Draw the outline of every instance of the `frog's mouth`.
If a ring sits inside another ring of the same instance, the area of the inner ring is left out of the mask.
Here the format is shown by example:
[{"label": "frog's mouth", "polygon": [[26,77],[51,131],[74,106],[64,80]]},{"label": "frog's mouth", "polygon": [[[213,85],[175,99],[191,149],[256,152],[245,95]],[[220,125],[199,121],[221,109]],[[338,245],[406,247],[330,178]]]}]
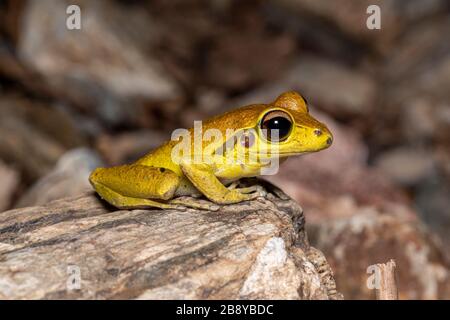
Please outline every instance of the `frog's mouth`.
[{"label": "frog's mouth", "polygon": [[250,151],[249,154],[261,156],[264,156],[268,158],[285,157],[301,155],[309,153],[315,152],[317,151],[310,151],[292,152],[279,152],[271,154],[270,153],[258,152],[254,152]]}]

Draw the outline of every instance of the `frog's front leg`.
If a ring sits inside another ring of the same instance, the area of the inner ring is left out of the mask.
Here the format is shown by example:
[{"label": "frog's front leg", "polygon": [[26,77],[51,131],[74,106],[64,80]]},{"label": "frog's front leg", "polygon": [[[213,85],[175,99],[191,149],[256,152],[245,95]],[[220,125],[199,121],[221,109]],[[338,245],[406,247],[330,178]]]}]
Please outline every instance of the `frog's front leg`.
[{"label": "frog's front leg", "polygon": [[189,162],[182,162],[180,166],[184,174],[200,192],[206,196],[210,200],[218,204],[231,204],[254,199],[262,195],[259,191],[247,193],[244,191],[254,191],[252,190],[243,190],[244,192],[240,192],[239,189],[229,189],[222,184],[214,174],[210,166],[206,164],[193,164]]}]

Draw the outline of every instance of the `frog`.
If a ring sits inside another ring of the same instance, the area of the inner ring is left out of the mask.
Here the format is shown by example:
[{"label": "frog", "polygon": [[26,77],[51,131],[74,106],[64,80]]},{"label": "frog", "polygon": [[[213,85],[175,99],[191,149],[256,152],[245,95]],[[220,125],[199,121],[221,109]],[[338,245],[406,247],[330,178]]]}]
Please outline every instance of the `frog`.
[{"label": "frog", "polygon": [[[183,136],[188,142],[184,145],[193,148],[187,148],[182,156],[174,157],[174,150],[180,149],[180,138],[169,140],[131,164],[127,164],[103,168],[97,168],[89,175],[89,182],[102,199],[118,209],[144,209],[149,208],[172,209],[182,209],[191,208],[215,211],[224,205],[229,205],[264,197],[265,191],[258,184],[240,187],[240,180],[244,178],[258,177],[270,165],[272,160],[279,160],[280,164],[290,157],[320,151],[332,145],[333,135],[326,125],[311,115],[306,99],[296,91],[288,91],[281,94],[272,102],[265,104],[253,104],[234,109],[201,122],[201,132],[215,131],[220,136],[205,143],[196,144],[195,137],[202,135],[195,132],[196,127],[186,130],[189,135]],[[238,161],[228,161],[235,159],[236,154],[245,155]]]}]

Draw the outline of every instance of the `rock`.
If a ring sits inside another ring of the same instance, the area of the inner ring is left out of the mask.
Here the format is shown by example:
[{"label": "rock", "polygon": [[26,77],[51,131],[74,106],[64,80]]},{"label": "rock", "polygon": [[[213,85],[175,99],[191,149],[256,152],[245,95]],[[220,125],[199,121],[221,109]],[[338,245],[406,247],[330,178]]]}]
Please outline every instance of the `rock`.
[{"label": "rock", "polygon": [[367,271],[369,266],[392,259],[396,260],[397,270],[397,285],[400,299],[448,299],[450,295],[450,264],[445,250],[437,239],[433,237],[422,223],[408,213],[405,207],[399,206],[394,210],[387,212],[368,206],[358,206],[354,203],[347,208],[351,213],[346,217],[330,219],[314,226],[308,230],[312,243],[323,251],[328,258],[332,267],[335,271],[336,283],[347,299],[373,299],[375,295],[374,290],[368,288],[366,284],[372,274]]},{"label": "rock", "polygon": [[243,92],[247,88],[266,82],[280,74],[290,59],[295,53],[296,41],[293,36],[280,30],[272,30],[268,28],[262,10],[263,5],[259,1],[237,2],[212,2],[184,1],[176,0],[169,3],[163,1],[152,3],[149,7],[157,32],[155,32],[160,45],[156,46],[161,55],[161,59],[187,90],[189,95],[196,91],[200,87],[208,87],[223,90],[229,93]]},{"label": "rock", "polygon": [[450,24],[448,16],[443,18],[430,21],[413,27],[398,43],[395,50],[383,66],[383,75],[386,86],[382,103],[383,107],[374,115],[379,119],[379,124],[373,128],[373,135],[376,143],[390,147],[394,144],[408,144],[412,146],[422,145],[431,146],[448,144],[450,134],[450,107],[448,103],[450,96],[447,89],[450,85],[450,47],[446,36],[450,31]]},{"label": "rock", "polygon": [[[369,114],[373,109],[377,92],[377,86],[375,82],[369,75],[357,70],[352,70],[344,67],[337,63],[327,59],[310,56],[305,54],[300,56],[275,83],[267,84],[256,91],[249,94],[238,99],[239,103],[245,104],[252,103],[256,101],[271,101],[282,92],[286,91],[287,88],[300,92],[308,101],[312,105],[318,107],[337,118],[344,118],[350,116],[360,116]],[[238,105],[234,100],[233,105]],[[258,97],[258,100],[252,100],[256,97]]]},{"label": "rock", "polygon": [[15,170],[4,163],[0,160],[0,212],[1,212],[9,208],[12,201],[13,196],[17,189],[19,185],[20,180],[19,173]]},{"label": "rock", "polygon": [[44,103],[48,103],[49,100],[56,101],[64,100],[76,106],[78,100],[72,99],[63,92],[54,90],[46,84],[45,79],[35,72],[31,70],[20,61],[16,55],[16,50],[6,43],[2,43],[0,38],[0,76],[2,79],[0,88],[4,91],[8,91],[29,97],[33,97],[33,99],[39,100]]},{"label": "rock", "polygon": [[156,131],[146,130],[141,130],[139,131],[129,132],[121,134],[111,135],[102,135],[97,139],[96,146],[108,164],[112,165],[116,165],[133,162],[153,149],[161,145],[166,140],[170,140],[170,135],[161,133]]},{"label": "rock", "polygon": [[7,38],[8,42],[16,43],[18,37],[20,22],[20,16],[24,6],[25,0],[6,0],[2,1],[0,13],[0,34],[6,38]]},{"label": "rock", "polygon": [[78,195],[91,189],[88,179],[91,172],[96,168],[102,166],[102,162],[96,153],[86,148],[80,148],[66,152],[58,161],[54,169],[49,173],[40,179],[30,188],[26,192],[19,200],[15,207],[21,207],[42,205],[57,199]]},{"label": "rock", "polygon": [[381,150],[376,161],[390,176],[411,189],[415,207],[419,208],[419,214],[433,231],[437,232],[445,242],[449,244],[448,229],[449,222],[448,213],[448,179],[450,175],[450,147],[450,106],[448,102],[450,98],[449,90],[450,84],[450,46],[448,40],[450,28],[448,9],[446,14],[413,26],[397,41],[395,48],[387,58],[382,69],[385,85],[381,106],[373,116],[378,124],[371,129],[370,139],[375,148]]},{"label": "rock", "polygon": [[5,212],[0,215],[0,298],[5,299],[65,299],[69,298],[94,299],[238,299],[242,298],[279,299],[334,299],[341,298],[335,287],[331,271],[323,255],[317,250],[309,246],[304,228],[304,218],[301,208],[278,190],[269,188],[268,198],[223,207],[217,212],[186,210],[115,210],[101,202],[92,193],[74,198],[57,200],[43,207],[31,207]]},{"label": "rock", "polygon": [[[304,158],[291,159],[281,166],[280,173],[265,178],[280,187],[297,201],[301,201],[303,206],[310,214],[310,222],[319,223],[335,216],[347,215],[346,207],[349,201],[361,204],[374,206],[378,208],[388,208],[401,204],[408,206],[410,213],[413,217],[417,213],[410,207],[411,203],[404,191],[400,189],[387,177],[374,170],[362,167],[351,168],[341,167],[345,175],[336,171],[339,167],[323,170],[321,166],[312,164],[312,159],[307,160]],[[339,209],[342,204],[344,210]]]},{"label": "rock", "polygon": [[[297,14],[302,18],[309,18],[311,25],[329,23],[328,32],[332,32],[337,29],[358,42],[363,42],[366,46],[370,46],[380,52],[387,53],[395,45],[395,41],[404,31],[427,18],[432,17],[440,13],[445,12],[446,6],[446,0],[434,0],[426,2],[420,0],[404,1],[400,0],[382,1],[365,0],[361,1],[346,0],[332,3],[326,0],[283,0],[281,1],[276,1],[277,5],[285,6],[288,10]],[[372,30],[367,28],[366,21],[369,16],[366,12],[369,5],[379,5],[381,13],[381,30]]]},{"label": "rock", "polygon": [[[47,173],[58,159],[64,153],[64,148],[58,143],[51,138],[41,132],[29,123],[9,112],[5,112],[0,118],[0,157],[9,162],[16,163],[29,179],[35,179]],[[0,101],[0,110],[3,111],[6,104],[4,101]]]},{"label": "rock", "polygon": [[56,163],[60,156],[68,149],[78,146],[84,142],[83,136],[76,128],[70,117],[53,106],[33,101],[20,97],[6,95],[0,98],[0,157],[6,161],[14,164],[23,174],[23,178],[27,181],[32,181],[44,175],[50,171]]},{"label": "rock", "polygon": [[[269,78],[277,77],[286,66],[290,56],[292,56],[295,47],[293,39],[288,36],[273,36],[264,32],[263,26],[253,28],[243,27],[244,31],[236,32],[232,32],[219,38],[213,43],[213,47],[210,53],[208,63],[204,69],[206,73],[205,77],[208,84],[229,90],[242,90],[242,88],[249,87],[265,82]],[[243,28],[240,26],[235,26],[235,28]],[[266,62],[270,60],[270,64]]]},{"label": "rock", "polygon": [[363,115],[369,113],[375,102],[377,90],[376,84],[372,78],[362,72],[345,68],[333,62],[306,56],[302,56],[298,63],[294,64],[287,75],[288,83],[291,83],[291,87],[297,88],[307,96],[316,98],[312,103],[329,113],[336,115],[337,118],[341,118],[347,115]]},{"label": "rock", "polygon": [[434,166],[433,159],[430,157],[429,152],[424,152],[411,148],[397,148],[383,153],[378,156],[375,162],[376,167],[377,167],[397,183],[402,185],[409,186],[417,185],[427,177],[433,173]]},{"label": "rock", "polygon": [[[158,101],[176,99],[179,94],[179,89],[157,60],[148,54],[145,49],[151,42],[153,26],[150,18],[144,11],[131,7],[123,7],[114,2],[106,1],[65,1],[49,0],[33,1],[28,1],[23,15],[24,23],[18,47],[19,56],[25,64],[43,76],[48,84],[55,90],[63,92],[90,112],[95,111],[97,116],[107,123],[112,124],[129,121],[136,121],[139,117],[139,100]],[[66,7],[76,4],[82,8],[81,16],[82,30],[69,30],[66,26]]]},{"label": "rock", "polygon": [[[408,30],[397,42],[395,48],[383,63],[384,67],[383,72],[388,79],[396,84],[399,81],[406,83],[410,81],[419,83],[424,86],[433,85],[434,81],[442,79],[440,71],[445,72],[445,70],[433,69],[447,59],[450,50],[450,46],[446,40],[447,38],[446,34],[450,29],[450,22],[448,18],[448,13],[445,14],[420,24],[412,25]],[[432,81],[427,83],[421,81],[416,77],[421,73],[424,77],[424,74],[435,73]],[[434,87],[444,93],[441,87]]]},{"label": "rock", "polygon": [[450,252],[450,234],[448,231],[450,228],[450,196],[450,184],[448,178],[446,178],[444,174],[435,173],[435,174],[427,176],[420,184],[416,186],[416,199],[415,203],[418,209],[418,213],[421,218],[429,227],[432,231],[439,235],[447,247],[447,252]]},{"label": "rock", "polygon": [[211,115],[215,113],[225,102],[225,97],[222,91],[204,89],[200,88],[196,94],[196,103],[197,107],[200,111]]}]

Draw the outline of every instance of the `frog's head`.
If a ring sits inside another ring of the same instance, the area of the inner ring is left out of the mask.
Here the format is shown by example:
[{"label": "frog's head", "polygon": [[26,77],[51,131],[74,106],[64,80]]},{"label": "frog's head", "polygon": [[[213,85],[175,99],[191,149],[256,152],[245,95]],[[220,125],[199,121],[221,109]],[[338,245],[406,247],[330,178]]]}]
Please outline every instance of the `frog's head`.
[{"label": "frog's head", "polygon": [[258,143],[247,145],[247,151],[251,153],[266,154],[268,153],[282,157],[292,156],[308,152],[315,152],[329,147],[332,143],[333,137],[326,125],[320,122],[310,115],[308,107],[304,98],[296,92],[291,91],[282,94],[272,103],[259,106],[253,110],[255,126],[252,126],[257,134]]}]

